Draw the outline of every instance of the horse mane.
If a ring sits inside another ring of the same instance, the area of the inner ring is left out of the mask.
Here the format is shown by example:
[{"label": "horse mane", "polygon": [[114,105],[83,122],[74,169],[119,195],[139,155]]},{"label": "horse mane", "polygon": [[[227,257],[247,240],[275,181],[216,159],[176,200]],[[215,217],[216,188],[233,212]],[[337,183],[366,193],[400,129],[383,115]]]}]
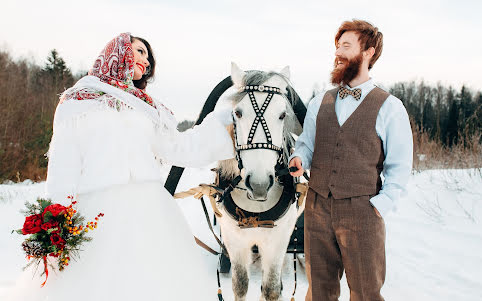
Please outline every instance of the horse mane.
[{"label": "horse mane", "polygon": [[[293,110],[296,100],[294,96],[295,94],[290,82],[288,78],[282,74],[274,71],[266,72],[254,70],[255,71],[246,71],[246,74],[243,78],[243,85],[261,85],[274,76],[280,77],[287,85],[287,92],[283,95],[286,103],[286,115],[283,130],[283,158],[284,164],[288,165],[288,159],[291,153],[291,149],[294,145],[294,139],[291,134],[294,130],[296,126],[296,117]],[[221,176],[227,179],[231,179],[240,174],[237,161],[234,159],[223,160],[218,162],[218,169],[220,172]],[[247,92],[237,92],[229,96],[228,99],[232,101],[233,106],[240,102],[247,94]],[[234,125],[229,125],[228,130],[232,139],[234,148],[235,143],[234,136]]]}]

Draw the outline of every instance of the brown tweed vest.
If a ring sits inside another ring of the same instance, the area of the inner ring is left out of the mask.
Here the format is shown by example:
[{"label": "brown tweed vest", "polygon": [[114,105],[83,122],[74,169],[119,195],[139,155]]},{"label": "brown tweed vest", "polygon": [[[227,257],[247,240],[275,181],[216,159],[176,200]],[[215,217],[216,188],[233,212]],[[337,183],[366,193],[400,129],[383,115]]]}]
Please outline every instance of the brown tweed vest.
[{"label": "brown tweed vest", "polygon": [[379,110],[390,94],[376,86],[365,98],[355,111],[349,117],[342,126],[340,126],[335,112],[335,102],[339,88],[327,91],[323,99],[317,116],[315,144],[311,169],[310,187],[323,197],[327,198],[330,191],[335,199],[340,199],[366,195],[374,195],[378,193],[382,185],[380,174],[383,168],[384,155],[382,142],[376,132],[376,121]]}]

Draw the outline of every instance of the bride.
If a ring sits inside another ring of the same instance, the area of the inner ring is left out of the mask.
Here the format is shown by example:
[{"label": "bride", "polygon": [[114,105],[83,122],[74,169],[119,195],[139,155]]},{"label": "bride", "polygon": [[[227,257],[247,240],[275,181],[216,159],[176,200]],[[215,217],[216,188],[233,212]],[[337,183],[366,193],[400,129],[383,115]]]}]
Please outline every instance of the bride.
[{"label": "bride", "polygon": [[181,134],[176,129],[177,124],[170,110],[147,94],[144,89],[155,71],[155,60],[148,42],[124,32],[108,43],[87,75],[62,94],[54,119],[54,132],[50,146],[48,172],[46,185],[47,195],[53,202],[67,204],[67,195],[75,195],[78,211],[88,219],[101,212],[105,214],[92,236],[93,240],[83,245],[80,257],[61,272],[51,273],[45,287],[40,288],[41,280],[37,278],[32,279],[32,270],[25,271],[12,290],[10,300],[80,300],[216,300],[216,284],[208,274],[199,250],[195,244],[191,231],[180,209],[169,193],[163,188],[160,168],[162,163],[191,167],[200,167],[212,162],[233,157],[232,140],[224,127],[231,122],[231,113],[227,111],[214,112],[207,116],[202,124]]}]

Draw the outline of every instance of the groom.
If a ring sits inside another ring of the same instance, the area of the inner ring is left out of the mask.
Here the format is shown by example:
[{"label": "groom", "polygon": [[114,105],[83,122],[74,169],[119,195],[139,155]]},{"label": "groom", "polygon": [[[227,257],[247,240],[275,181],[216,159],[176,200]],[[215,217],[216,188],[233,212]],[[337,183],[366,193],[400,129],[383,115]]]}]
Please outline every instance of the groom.
[{"label": "groom", "polygon": [[[298,171],[291,174],[299,177],[306,168],[311,170],[310,190],[307,197],[305,211],[305,238],[306,268],[309,285],[306,299],[315,301],[338,300],[340,293],[340,280],[345,270],[350,292],[350,300],[384,300],[380,292],[385,279],[386,266],[385,253],[385,228],[384,219],[404,190],[411,172],[413,151],[412,135],[408,115],[401,101],[375,85],[368,73],[382,53],[383,35],[370,23],[361,20],[345,21],[338,30],[335,37],[335,62],[331,77],[332,84],[337,87],[320,94],[310,102],[304,123],[304,129],[296,143],[296,148],[289,165],[298,167]],[[380,175],[382,171],[384,176],[383,185]]]}]

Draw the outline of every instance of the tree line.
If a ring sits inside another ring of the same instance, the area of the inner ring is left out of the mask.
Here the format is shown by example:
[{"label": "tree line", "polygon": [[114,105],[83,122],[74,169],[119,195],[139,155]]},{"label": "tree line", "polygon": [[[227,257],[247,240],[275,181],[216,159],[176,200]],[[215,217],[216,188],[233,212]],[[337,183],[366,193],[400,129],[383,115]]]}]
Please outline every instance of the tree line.
[{"label": "tree line", "polygon": [[396,83],[390,89],[390,93],[401,99],[405,106],[409,115],[416,126],[428,134],[430,139],[438,141],[442,144],[449,147],[462,143],[466,146],[478,137],[478,143],[480,143],[480,134],[482,127],[482,95],[480,91],[475,93],[471,92],[466,86],[462,86],[459,92],[451,87],[445,87],[440,84],[434,86],[426,85],[423,81],[416,83],[412,81],[408,83]]},{"label": "tree line", "polygon": [[[23,59],[14,60],[7,51],[0,51],[0,181],[8,180],[19,181],[30,179],[37,181],[45,179],[47,163],[46,155],[52,134],[53,117],[59,98],[59,94],[74,84],[82,76],[73,74],[56,50],[51,51],[43,65],[39,65],[29,60]],[[402,100],[410,116],[414,133],[415,151],[415,164],[419,163],[420,155],[438,152],[440,156],[433,156],[438,163],[456,150],[462,159],[469,155],[475,158],[469,166],[480,168],[481,160],[482,96],[480,91],[474,92],[464,86],[459,90],[437,84],[433,87],[422,82],[402,82],[392,85],[389,89],[390,93]],[[185,121],[178,126],[182,130],[192,126],[191,122]],[[441,167],[455,167],[452,165],[442,164]]]},{"label": "tree line", "polygon": [[401,99],[406,108],[411,120],[414,142],[414,170],[438,168],[476,168],[480,171],[482,164],[482,95],[480,91],[473,92],[464,85],[458,90],[451,87],[445,87],[439,83],[434,86],[427,85],[422,81],[418,83],[413,81],[406,83],[396,83],[389,89],[390,93]]},{"label": "tree line", "polygon": [[52,133],[53,116],[59,99],[59,94],[67,88],[73,85],[76,79],[56,50],[52,50],[42,67],[29,60],[23,59],[15,60],[5,51],[0,51],[0,176],[0,180],[9,179],[19,181],[29,178],[35,181],[45,179],[47,163],[45,155],[47,152]]}]

